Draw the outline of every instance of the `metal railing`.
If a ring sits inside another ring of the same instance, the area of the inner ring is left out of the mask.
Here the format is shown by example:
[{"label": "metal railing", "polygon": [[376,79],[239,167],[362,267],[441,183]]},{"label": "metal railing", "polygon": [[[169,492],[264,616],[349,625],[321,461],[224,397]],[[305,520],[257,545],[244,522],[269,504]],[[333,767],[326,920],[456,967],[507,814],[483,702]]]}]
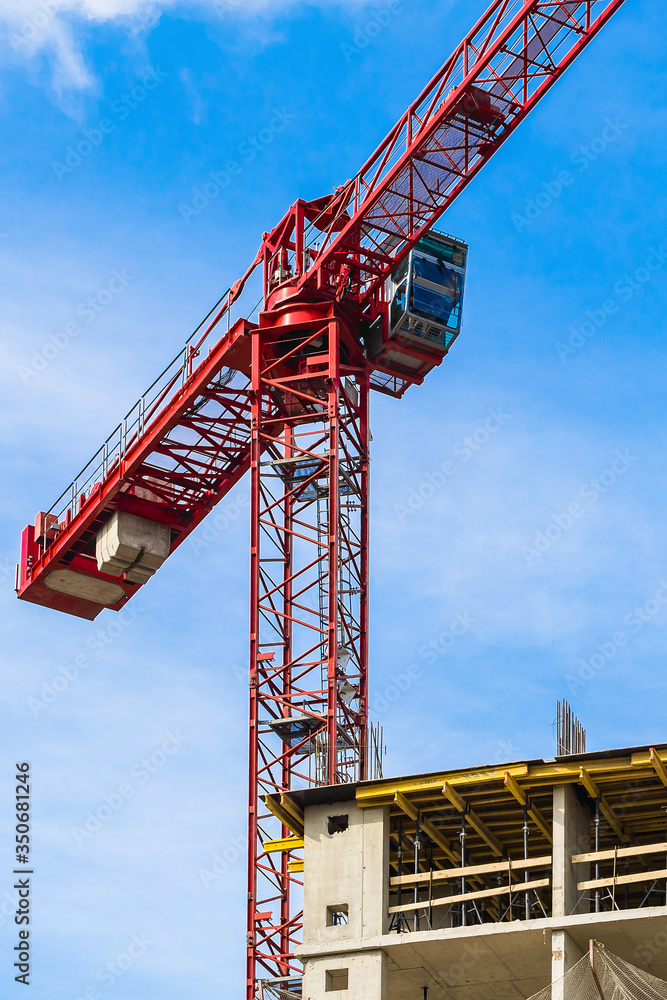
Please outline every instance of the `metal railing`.
[{"label": "metal railing", "polygon": [[[228,335],[234,322],[231,312],[238,312],[228,304],[231,290],[229,288],[218,301],[188,339],[183,348],[141,396],[100,448],[49,509],[48,513],[56,516],[61,526],[66,526],[120,463],[130,448],[144,435],[151,424],[177,392],[181,390],[206,360],[203,355],[207,345],[210,353],[214,333],[218,334],[221,321],[225,320],[225,331],[223,337]],[[248,316],[249,321],[256,315],[262,303],[263,297]],[[236,372],[227,368],[227,378],[230,382]],[[196,367],[194,361],[201,358]]]}]

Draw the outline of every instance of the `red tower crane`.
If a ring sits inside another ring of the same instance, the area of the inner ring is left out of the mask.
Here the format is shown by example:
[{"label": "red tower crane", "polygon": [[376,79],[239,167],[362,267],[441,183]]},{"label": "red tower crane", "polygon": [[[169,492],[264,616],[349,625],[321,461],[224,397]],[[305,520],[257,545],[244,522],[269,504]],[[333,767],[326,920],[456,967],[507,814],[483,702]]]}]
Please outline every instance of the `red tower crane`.
[{"label": "red tower crane", "polygon": [[[19,598],[87,619],[123,607],[248,470],[251,477],[251,570],[247,997],[254,997],[258,979],[288,986],[301,977],[294,954],[301,926],[292,891],[300,885],[302,820],[283,793],[298,786],[341,783],[366,778],[369,765],[367,654],[369,389],[400,397],[442,361],[460,331],[467,245],[433,230],[445,210],[619,8],[624,0],[496,0],[354,178],[318,201],[297,201],[273,230],[265,234],[256,258],[55,504],[23,532],[17,588]],[[258,308],[248,308],[247,280],[261,267],[262,294]]]}]

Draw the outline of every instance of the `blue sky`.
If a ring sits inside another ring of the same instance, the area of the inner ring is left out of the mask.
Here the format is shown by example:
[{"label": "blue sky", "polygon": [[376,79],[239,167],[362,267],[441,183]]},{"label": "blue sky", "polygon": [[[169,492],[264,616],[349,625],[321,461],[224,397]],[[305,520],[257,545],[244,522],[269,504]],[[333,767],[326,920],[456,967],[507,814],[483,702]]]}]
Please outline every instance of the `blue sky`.
[{"label": "blue sky", "polygon": [[[357,42],[385,2],[145,2],[141,0],[0,0],[2,78],[0,82],[0,291],[2,502],[0,549],[3,662],[0,792],[0,961],[3,996],[21,995],[8,973],[15,938],[9,910],[13,761],[32,761],[36,844],[33,1000],[73,1000],[84,995],[139,1000],[242,996],[244,939],[248,560],[247,482],[223,503],[219,519],[179,551],[121,619],[106,612],[93,625],[15,601],[12,586],[21,528],[49,506],[253,256],[261,239],[296,197],[318,197],[352,176],[485,7],[485,0],[406,0],[366,47]],[[664,177],[667,8],[646,0],[628,0],[612,22],[450,211],[443,225],[472,246],[463,333],[445,364],[401,401],[373,398],[371,703],[388,742],[387,774],[551,755],[556,698],[570,697],[595,749],[666,740],[667,589],[667,476],[664,463],[667,235]],[[234,158],[244,163],[222,194],[192,214],[195,192]],[[51,682],[80,657],[80,673],[47,705]],[[76,832],[107,801],[111,815],[91,837]],[[70,153],[84,139],[92,146],[79,162]],[[224,874],[210,878],[216,856],[223,857]],[[120,968],[133,939],[131,965]]]}]

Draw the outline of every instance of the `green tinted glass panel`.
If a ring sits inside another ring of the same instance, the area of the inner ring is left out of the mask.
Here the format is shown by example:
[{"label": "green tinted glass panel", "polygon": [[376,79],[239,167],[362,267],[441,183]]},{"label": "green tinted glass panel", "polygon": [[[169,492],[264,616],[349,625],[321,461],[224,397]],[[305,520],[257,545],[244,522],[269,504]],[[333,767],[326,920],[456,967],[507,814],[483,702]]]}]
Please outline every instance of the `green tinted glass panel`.
[{"label": "green tinted glass panel", "polygon": [[457,244],[443,243],[436,239],[427,235],[418,243],[418,248],[456,266],[465,267],[466,259],[466,253],[465,248]]}]

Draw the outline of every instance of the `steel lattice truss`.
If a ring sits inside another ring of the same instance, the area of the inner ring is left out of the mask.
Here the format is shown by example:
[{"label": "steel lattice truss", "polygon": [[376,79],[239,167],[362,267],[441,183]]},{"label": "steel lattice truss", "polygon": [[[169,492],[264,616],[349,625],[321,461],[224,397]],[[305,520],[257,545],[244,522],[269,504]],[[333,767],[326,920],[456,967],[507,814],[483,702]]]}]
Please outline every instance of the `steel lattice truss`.
[{"label": "steel lattice truss", "polygon": [[381,280],[391,272],[398,260],[438,219],[492,155],[558,79],[585,46],[619,8],[624,0],[533,0],[496,0],[354,179],[347,183],[327,210],[325,222],[317,219],[305,234],[305,243],[315,256],[315,263],[303,274],[303,284],[324,272],[329,282],[343,261],[353,264],[363,298],[368,298]]},{"label": "steel lattice truss", "polygon": [[[354,180],[347,183],[311,220],[300,201],[265,240],[252,266],[219,302],[219,308],[200,340],[189,341],[184,352],[140,401],[104,446],[50,511],[55,527],[45,535],[24,539],[18,588],[20,597],[89,618],[100,612],[86,602],[56,596],[42,585],[46,573],[87,556],[86,571],[95,574],[90,555],[90,539],[119,503],[134,510],[136,503],[115,500],[118,494],[136,495],[134,477],[145,462],[139,489],[149,489],[161,509],[145,513],[172,524],[174,545],[178,545],[235,483],[248,464],[235,459],[225,477],[220,467],[211,476],[204,452],[190,461],[187,456],[188,428],[185,422],[174,443],[161,438],[200,403],[200,390],[217,363],[217,374],[225,367],[249,374],[249,362],[237,343],[251,328],[241,320],[229,331],[230,312],[258,264],[265,263],[265,298],[268,293],[268,262],[282,248],[291,254],[293,269],[302,287],[338,288],[341,268],[349,266],[361,309],[370,302],[385,276],[435,222],[625,0],[496,0],[389,134]],[[371,372],[371,387],[400,396],[410,382],[383,371]],[[201,362],[203,345],[214,340],[226,315],[229,327]],[[215,450],[216,438],[212,422],[197,429]],[[179,494],[194,500],[184,519],[179,516]],[[164,460],[170,458],[185,462],[182,472]],[[129,598],[139,585],[122,584]]]},{"label": "steel lattice truss", "polygon": [[275,333],[258,334],[253,363],[253,445],[252,476],[251,675],[249,859],[248,986],[252,994],[256,975],[285,977],[301,974],[293,955],[303,921],[300,912],[291,912],[294,885],[300,886],[287,852],[267,853],[266,843],[286,837],[290,830],[262,802],[267,796],[279,805],[282,792],[312,784],[332,784],[360,780],[366,772],[367,650],[368,374],[361,355],[357,364],[340,365],[339,323],[329,318],[313,329],[298,351],[317,341],[328,344],[327,354],[319,356],[312,372],[286,373],[291,354],[275,359]]},{"label": "steel lattice truss", "polygon": [[[171,551],[175,550],[248,470],[250,462],[250,384],[248,376],[226,365],[239,339],[247,335],[247,326],[241,323],[196,365],[201,350],[187,349],[145,395],[47,514],[58,525],[53,538],[35,539],[22,567],[23,581],[27,586],[26,599],[93,619],[102,607],[48,590],[42,579],[52,570],[66,568],[96,575],[95,535],[113,511],[118,509],[171,526]],[[117,611],[141,586],[124,581],[120,584],[127,597],[117,605]]]}]

